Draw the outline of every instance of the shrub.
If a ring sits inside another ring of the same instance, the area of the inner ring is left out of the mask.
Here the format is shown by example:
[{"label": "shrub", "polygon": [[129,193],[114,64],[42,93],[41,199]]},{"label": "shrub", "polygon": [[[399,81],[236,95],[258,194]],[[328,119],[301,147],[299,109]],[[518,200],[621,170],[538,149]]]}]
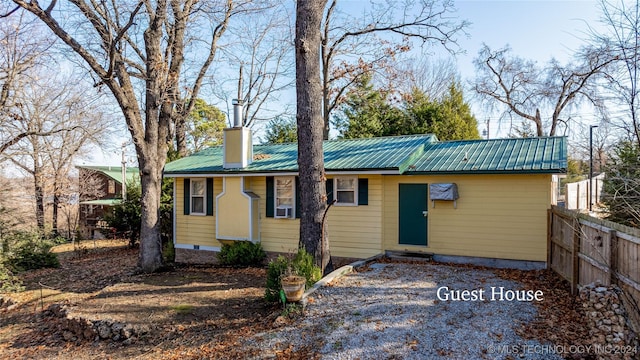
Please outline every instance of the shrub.
[{"label": "shrub", "polygon": [[265,300],[269,302],[275,302],[279,300],[279,293],[281,289],[280,278],[287,270],[290,266],[290,260],[281,255],[280,254],[276,259],[269,262],[267,270],[267,275],[265,295]]},{"label": "shrub", "polygon": [[305,251],[304,249],[300,249],[294,258],[292,263],[294,271],[297,275],[305,277],[307,280],[307,287],[313,286],[322,276],[320,267],[315,265],[313,256]]},{"label": "shrub", "polygon": [[130,247],[134,247],[140,238],[141,224],[141,187],[139,182],[128,182],[126,186],[126,199],[119,204],[113,207],[112,211],[105,216],[104,220],[108,223],[109,227],[114,228],[119,235],[128,237]]},{"label": "shrub", "polygon": [[221,250],[217,255],[219,262],[223,265],[243,267],[252,266],[261,266],[266,258],[266,254],[262,247],[261,243],[253,243],[249,241],[235,241],[231,244],[223,244]]},{"label": "shrub", "polygon": [[163,252],[162,250],[163,258],[164,262],[170,264],[175,262],[175,249],[174,245],[172,241],[169,241],[163,244]]},{"label": "shrub", "polygon": [[22,282],[18,277],[14,276],[10,269],[6,267],[3,263],[0,262],[0,293],[17,292],[24,290],[24,285],[23,287]]},{"label": "shrub", "polygon": [[50,241],[41,238],[38,233],[19,232],[12,235],[10,242],[12,243],[10,251],[6,254],[5,265],[10,269],[14,271],[22,271],[50,267],[59,267],[59,262],[56,254],[50,251],[54,244]]},{"label": "shrub", "polygon": [[265,296],[265,300],[269,302],[275,302],[279,300],[279,293],[281,289],[280,278],[289,272],[306,278],[306,287],[312,287],[322,276],[320,267],[314,265],[314,259],[312,255],[308,253],[303,249],[299,249],[293,259],[289,259],[281,255],[268,264]]}]

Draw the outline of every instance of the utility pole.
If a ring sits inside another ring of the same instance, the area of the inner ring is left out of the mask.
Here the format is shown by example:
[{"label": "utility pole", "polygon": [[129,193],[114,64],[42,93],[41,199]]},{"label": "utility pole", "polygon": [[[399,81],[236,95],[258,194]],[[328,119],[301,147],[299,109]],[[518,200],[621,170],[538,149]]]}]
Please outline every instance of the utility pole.
[{"label": "utility pole", "polygon": [[589,197],[589,211],[591,212],[592,211],[593,199],[593,195],[592,197],[593,191],[593,129],[599,127],[596,125],[591,125],[590,128],[590,155],[589,178],[589,184],[588,188],[589,194],[588,199]]},{"label": "utility pole", "polygon": [[485,120],[486,128],[482,131],[482,135],[486,137],[487,141],[490,137],[490,120],[488,117],[486,121]]}]

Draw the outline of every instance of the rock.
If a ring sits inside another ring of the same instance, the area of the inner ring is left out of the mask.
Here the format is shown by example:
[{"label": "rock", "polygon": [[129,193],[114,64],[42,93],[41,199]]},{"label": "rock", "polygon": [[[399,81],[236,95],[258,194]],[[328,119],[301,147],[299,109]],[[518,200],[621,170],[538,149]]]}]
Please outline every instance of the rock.
[{"label": "rock", "polygon": [[126,325],[121,329],[120,334],[124,339],[128,339],[132,337],[134,334],[134,330],[132,326],[130,325]]},{"label": "rock", "polygon": [[124,325],[120,323],[117,322],[112,325],[112,333],[120,335],[121,333],[121,331],[124,327]]},{"label": "rock", "polygon": [[65,341],[75,341],[76,339],[74,335],[75,334],[70,331],[66,331],[65,329],[62,334]]},{"label": "rock", "polygon": [[612,326],[612,331],[616,333],[622,333],[623,331],[623,327],[619,325],[616,325]]},{"label": "rock", "polygon": [[97,329],[98,334],[101,339],[105,339],[110,338],[111,334],[111,330],[110,326],[103,322],[102,324],[101,322]]},{"label": "rock", "polygon": [[[633,336],[627,336],[628,333],[626,319],[624,318],[625,310],[620,301],[618,294],[619,289],[602,285],[589,285],[581,287],[579,298],[587,320],[589,334],[591,343],[602,347],[611,346],[623,347],[624,346],[637,346],[637,343],[632,343]],[[617,355],[606,359],[622,359],[625,357]],[[630,360],[632,357],[627,356]]]},{"label": "rock", "polygon": [[274,324],[278,326],[282,326],[287,324],[287,321],[283,316],[279,316],[275,319]]},{"label": "rock", "polygon": [[598,329],[606,333],[610,333],[611,331],[611,326],[603,325],[601,326],[599,326]]}]

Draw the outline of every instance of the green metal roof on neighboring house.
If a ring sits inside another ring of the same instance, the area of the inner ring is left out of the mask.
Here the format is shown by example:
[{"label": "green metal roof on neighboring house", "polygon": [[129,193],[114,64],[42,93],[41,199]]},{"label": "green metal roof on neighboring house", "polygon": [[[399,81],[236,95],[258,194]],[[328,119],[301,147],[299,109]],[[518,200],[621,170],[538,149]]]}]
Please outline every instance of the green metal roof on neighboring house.
[{"label": "green metal roof on neighboring house", "polygon": [[524,138],[481,140],[451,141],[434,143],[427,145],[424,153],[410,168],[408,172],[419,173],[520,173],[566,173],[567,161],[567,152],[566,137],[540,137],[538,138]]},{"label": "green metal roof on neighboring house", "polygon": [[[326,171],[388,171],[399,174],[465,173],[566,173],[566,138],[560,137],[454,141],[439,142],[435,136],[430,134],[389,137],[324,141],[323,146]],[[169,176],[192,174],[266,173],[289,172],[297,172],[297,143],[261,145],[254,146],[254,162],[243,169],[223,169],[223,146],[213,147],[167,164],[164,173]]]},{"label": "green metal roof on neighboring house", "polygon": [[[81,168],[91,170],[102,173],[121,184],[122,180],[122,168],[115,166],[76,166],[77,168]],[[139,181],[139,169],[136,167],[126,167],[126,178],[127,182],[135,181]]]},{"label": "green metal roof on neighboring house", "polygon": [[[348,171],[399,170],[405,162],[410,162],[417,154],[421,154],[425,144],[438,140],[433,135],[429,134],[342,140],[331,140],[323,142],[325,170],[330,171]],[[254,161],[244,169],[223,169],[223,146],[213,147],[167,164],[165,168],[165,174],[169,175],[176,174],[233,173],[294,172],[298,172],[297,157],[297,143],[261,145],[254,146]]]},{"label": "green metal roof on neighboring house", "polygon": [[114,206],[120,204],[122,201],[122,199],[103,199],[99,200],[92,200],[84,201],[80,202],[80,204],[85,205],[97,205],[110,206]]}]

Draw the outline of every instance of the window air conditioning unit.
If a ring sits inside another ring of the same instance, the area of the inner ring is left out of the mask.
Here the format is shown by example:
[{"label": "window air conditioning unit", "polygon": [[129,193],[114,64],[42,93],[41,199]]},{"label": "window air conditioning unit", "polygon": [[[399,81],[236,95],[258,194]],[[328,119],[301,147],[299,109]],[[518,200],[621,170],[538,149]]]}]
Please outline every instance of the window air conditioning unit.
[{"label": "window air conditioning unit", "polygon": [[291,206],[277,206],[276,209],[275,217],[278,218],[292,218],[293,216],[293,210]]}]

